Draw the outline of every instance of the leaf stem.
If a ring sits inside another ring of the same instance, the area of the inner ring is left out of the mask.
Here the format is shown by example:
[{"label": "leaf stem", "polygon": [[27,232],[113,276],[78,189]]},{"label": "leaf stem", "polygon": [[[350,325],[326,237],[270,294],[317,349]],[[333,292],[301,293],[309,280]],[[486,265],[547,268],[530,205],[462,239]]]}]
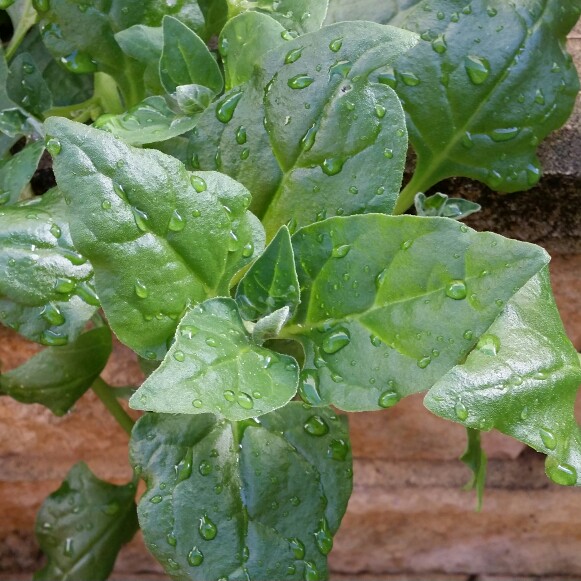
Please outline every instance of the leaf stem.
[{"label": "leaf stem", "polygon": [[11,60],[21,43],[29,29],[36,23],[37,17],[37,13],[32,5],[31,0],[23,0],[24,8],[20,19],[13,33],[13,35],[5,51],[5,57],[8,62]]},{"label": "leaf stem", "polygon": [[416,169],[411,180],[401,192],[397,200],[393,213],[395,215],[400,215],[406,212],[414,203],[415,195],[420,192],[424,193],[435,183],[431,173],[422,171],[420,173],[416,167]]},{"label": "leaf stem", "polygon": [[110,386],[100,377],[95,380],[92,386],[92,389],[97,396],[123,429],[130,435],[135,422],[130,417],[119,403],[114,393],[114,389]]}]

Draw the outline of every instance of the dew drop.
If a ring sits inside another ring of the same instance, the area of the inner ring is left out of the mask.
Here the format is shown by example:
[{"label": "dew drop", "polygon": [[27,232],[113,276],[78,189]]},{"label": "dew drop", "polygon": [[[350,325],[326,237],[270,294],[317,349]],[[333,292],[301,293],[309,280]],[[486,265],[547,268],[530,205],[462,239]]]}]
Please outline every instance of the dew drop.
[{"label": "dew drop", "polygon": [[181,362],[185,361],[185,355],[183,351],[179,350],[178,350],[174,352],[173,356],[176,361]]},{"label": "dew drop", "polygon": [[192,403],[193,407],[198,408],[198,409],[202,407],[203,404],[201,400],[199,399],[194,399]]},{"label": "dew drop", "polygon": [[155,504],[159,504],[162,500],[162,496],[160,495],[154,495],[150,500],[151,503]]},{"label": "dew drop", "polygon": [[555,436],[549,429],[542,428],[539,432],[542,441],[545,446],[550,450],[554,450],[557,445],[557,441]]},{"label": "dew drop", "polygon": [[217,527],[205,513],[200,519],[198,529],[201,537],[208,541],[212,540],[216,537],[217,533]]},{"label": "dew drop", "polygon": [[212,466],[209,461],[205,460],[201,461],[198,468],[199,472],[202,476],[208,476],[212,471]]},{"label": "dew drop", "polygon": [[447,45],[444,34],[440,34],[437,38],[433,40],[431,44],[432,48],[436,53],[441,54],[445,53],[447,49]]},{"label": "dew drop", "polygon": [[351,249],[351,245],[346,244],[344,245],[340,245],[333,248],[331,255],[334,258],[342,258],[346,256],[349,252]]},{"label": "dew drop", "polygon": [[293,49],[288,52],[285,58],[285,64],[291,64],[299,60],[302,55],[302,50],[303,52],[304,47],[300,47],[300,48]]},{"label": "dew drop", "polygon": [[245,258],[251,257],[254,252],[254,246],[252,242],[250,241],[244,245],[242,252],[242,256]]},{"label": "dew drop", "polygon": [[186,220],[181,216],[177,209],[172,212],[172,214],[169,221],[168,228],[170,231],[177,232],[181,231],[185,228],[186,224]]},{"label": "dew drop", "polygon": [[185,456],[175,467],[176,479],[176,483],[184,481],[190,478],[192,471],[193,449],[189,448]]},{"label": "dew drop", "polygon": [[206,345],[207,345],[214,348],[218,347],[218,342],[215,338],[211,337],[208,337],[205,341]]},{"label": "dew drop", "polygon": [[149,230],[147,222],[148,222],[149,218],[147,214],[138,208],[132,207],[132,211],[137,228],[143,232],[148,232]]},{"label": "dew drop", "polygon": [[330,442],[327,452],[327,457],[337,461],[344,461],[346,458],[349,451],[349,444],[343,439],[335,439]]},{"label": "dew drop", "polygon": [[192,175],[190,179],[192,185],[196,191],[196,192],[200,193],[207,190],[207,185],[204,179],[196,175]]},{"label": "dew drop", "polygon": [[302,560],[305,555],[305,547],[303,543],[297,538],[288,538],[287,540],[291,549],[296,560]]},{"label": "dew drop", "polygon": [[197,548],[199,547],[194,546],[187,556],[187,560],[189,565],[193,567],[196,567],[201,565],[204,559],[203,553]]},{"label": "dew drop", "polygon": [[60,58],[60,62],[65,68],[71,72],[79,74],[83,74],[96,72],[98,68],[97,63],[93,60],[89,54],[82,51],[75,50],[69,55]]},{"label": "dew drop", "polygon": [[55,305],[51,303],[48,303],[41,312],[41,317],[47,321],[52,325],[59,326],[65,323],[65,318],[59,308]]},{"label": "dew drop", "polygon": [[321,437],[329,432],[329,428],[326,422],[322,417],[317,415],[313,415],[305,422],[304,427],[305,432],[313,436]]},{"label": "dew drop", "polygon": [[385,158],[388,159],[392,159],[394,154],[392,149],[388,148],[385,148],[383,153]]},{"label": "dew drop", "polygon": [[412,72],[404,72],[399,74],[404,84],[411,87],[416,86],[420,83],[420,79]]},{"label": "dew drop", "polygon": [[309,151],[313,147],[317,133],[318,127],[316,121],[307,131],[303,137],[300,142],[301,146],[304,151]]},{"label": "dew drop", "polygon": [[490,133],[491,139],[496,142],[503,142],[511,140],[517,136],[521,130],[515,127],[511,127],[509,128],[498,128],[494,130]]},{"label": "dew drop", "polygon": [[254,405],[254,401],[252,397],[244,392],[240,392],[237,396],[237,401],[238,405],[244,409],[248,410],[253,409]]},{"label": "dew drop", "polygon": [[476,85],[479,85],[485,82],[490,73],[490,66],[488,60],[481,57],[470,55],[465,58],[465,69],[471,82]]},{"label": "dew drop", "polygon": [[399,402],[400,396],[394,391],[389,390],[383,392],[380,396],[378,401],[378,405],[382,408],[386,409],[392,407]]},{"label": "dew drop", "polygon": [[302,400],[307,404],[315,406],[322,404],[322,399],[319,390],[319,376],[317,371],[313,369],[306,369],[301,372],[300,377],[301,381],[299,387],[299,394]]},{"label": "dew drop", "polygon": [[332,176],[340,173],[343,167],[344,161],[339,158],[327,158],[322,163],[321,167],[324,173],[329,176]]},{"label": "dew drop", "polygon": [[319,524],[319,528],[314,534],[316,540],[317,546],[321,554],[325,555],[329,554],[333,547],[333,539],[326,519],[323,517]]},{"label": "dew drop", "polygon": [[322,346],[323,351],[328,354],[335,354],[350,343],[350,332],[346,329],[338,329],[327,334],[323,339]]},{"label": "dew drop", "polygon": [[375,107],[375,112],[376,116],[380,119],[384,118],[386,114],[386,108],[383,106],[379,104],[378,103]]},{"label": "dew drop", "polygon": [[484,334],[479,340],[476,347],[479,351],[487,355],[493,356],[497,355],[500,348],[500,339],[496,335],[490,334]]},{"label": "dew drop", "polygon": [[545,470],[548,477],[557,484],[567,486],[574,486],[577,482],[577,472],[574,467],[566,463],[561,463],[556,459],[550,456],[548,456],[545,461]]},{"label": "dew drop", "polygon": [[428,367],[428,365],[432,362],[431,358],[432,357],[426,356],[424,357],[423,357],[417,361],[417,365],[419,368],[424,369]]},{"label": "dew drop", "polygon": [[66,294],[72,293],[76,289],[76,284],[73,280],[63,277],[59,277],[56,281],[54,289],[57,293]]},{"label": "dew drop", "polygon": [[333,52],[338,52],[341,48],[343,43],[343,39],[341,38],[337,38],[333,40],[332,40],[329,45],[329,49]]},{"label": "dew drop", "polygon": [[473,336],[473,331],[469,330],[466,330],[463,335],[463,338],[466,340],[472,340]]},{"label": "dew drop", "polygon": [[222,100],[216,105],[216,117],[219,121],[223,123],[227,123],[231,120],[233,116],[237,106],[243,95],[242,91],[238,91],[226,97]]},{"label": "dew drop", "polygon": [[457,300],[461,300],[466,298],[467,294],[467,288],[464,280],[458,279],[450,281],[447,286],[445,292],[447,297]]},{"label": "dew drop", "polygon": [[61,143],[57,138],[51,137],[46,139],[46,148],[49,153],[53,156],[57,156],[61,152],[62,148]]},{"label": "dew drop", "polygon": [[304,89],[310,86],[314,82],[314,78],[309,76],[305,74],[299,74],[289,79],[287,83],[290,88],[298,90]]},{"label": "dew drop", "polygon": [[460,401],[458,401],[455,406],[455,413],[457,418],[461,421],[465,421],[468,417],[468,411],[465,405]]},{"label": "dew drop", "polygon": [[134,288],[135,292],[135,293],[139,298],[144,299],[148,297],[149,296],[149,292],[145,284],[139,280],[136,280]]},{"label": "dew drop", "polygon": [[318,570],[316,566],[313,562],[309,561],[305,561],[304,564],[305,569],[304,570],[304,581],[320,581],[321,578]]}]

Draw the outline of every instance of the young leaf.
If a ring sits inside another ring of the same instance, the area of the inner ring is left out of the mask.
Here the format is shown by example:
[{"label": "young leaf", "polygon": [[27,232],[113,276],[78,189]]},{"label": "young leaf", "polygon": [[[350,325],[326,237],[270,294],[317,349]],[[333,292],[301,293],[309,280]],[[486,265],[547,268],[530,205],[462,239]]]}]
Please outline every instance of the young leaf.
[{"label": "young leaf", "polygon": [[301,226],[331,214],[347,214],[377,211],[391,212],[399,192],[407,148],[405,121],[399,101],[390,88],[377,83],[376,69],[392,62],[417,42],[416,36],[402,30],[370,23],[355,22],[337,24],[298,38],[270,51],[250,82],[230,92],[202,115],[193,134],[191,151],[195,165],[204,168],[216,168],[241,181],[254,193],[253,209],[262,219],[270,236],[291,218]]},{"label": "young leaf", "polygon": [[180,115],[171,110],[163,96],[153,96],[147,98],[138,105],[119,115],[113,115],[107,114],[100,117],[93,126],[109,132],[131,145],[141,145],[166,141],[189,131],[195,126],[195,118]]},{"label": "young leaf", "polygon": [[[228,21],[220,34],[219,47],[221,57],[223,62],[227,89],[242,85],[251,79],[256,65],[268,51],[287,42],[282,36],[286,30],[278,21],[260,12],[250,11],[243,13]],[[248,38],[252,38],[252,42],[248,42]]]},{"label": "young leaf", "polygon": [[278,338],[284,326],[290,318],[291,315],[289,306],[285,306],[265,316],[253,324],[252,333],[252,341],[257,344],[261,345],[268,340]]},{"label": "young leaf", "polygon": [[178,326],[176,339],[159,368],[153,372],[130,400],[131,408],[164,413],[193,414],[215,413],[229,420],[237,421],[259,416],[281,407],[288,403],[296,393],[298,384],[298,365],[292,357],[277,354],[252,342],[252,338],[246,330],[235,301],[229,298],[210,299],[187,312]]},{"label": "young leaf", "polygon": [[279,22],[286,30],[286,37],[290,38],[319,30],[326,16],[329,0],[227,0],[231,17],[245,10],[255,10],[266,14]]},{"label": "young leaf", "polygon": [[11,62],[10,71],[6,84],[6,89],[7,93],[12,100],[25,110],[40,118],[43,112],[49,109],[52,105],[52,95],[41,73],[37,67],[31,55],[27,53],[21,53]]},{"label": "young leaf", "polygon": [[473,473],[472,477],[465,487],[466,490],[475,490],[477,497],[477,511],[481,510],[486,479],[487,465],[487,457],[481,445],[481,433],[478,429],[467,428],[467,447],[460,459]]},{"label": "young leaf", "polygon": [[415,197],[414,202],[417,215],[420,216],[445,217],[460,220],[480,210],[481,206],[479,204],[460,198],[449,198],[446,194],[438,193],[428,196],[420,192]]},{"label": "young leaf", "polygon": [[306,351],[305,372],[319,390],[320,403],[351,411],[373,410],[391,406],[406,395],[428,389],[471,351],[514,294],[548,262],[548,256],[540,247],[507,239],[491,233],[478,233],[451,219],[403,216],[365,215],[331,219],[305,228],[292,236],[302,300],[294,317],[280,336],[299,340]]},{"label": "young leaf", "polygon": [[236,300],[243,318],[252,321],[270,314],[286,306],[293,312],[296,308],[300,301],[300,293],[290,235],[287,227],[282,227],[263,253],[247,272],[239,284],[236,293]]},{"label": "young leaf", "polygon": [[30,181],[36,170],[40,159],[44,150],[44,143],[40,141],[29,144],[12,157],[5,161],[0,161],[0,206],[8,204],[13,204],[17,202],[22,191]]},{"label": "young leaf", "polygon": [[198,579],[325,579],[327,573],[326,556],[332,548],[334,534],[345,511],[352,487],[351,454],[346,419],[324,408],[313,411],[296,402],[256,420],[231,424],[208,414],[199,417],[148,414],[139,420],[133,432],[131,444],[131,458],[136,470],[141,472],[149,487],[137,506],[146,544],[174,580],[184,581]]},{"label": "young leaf", "polygon": [[114,34],[115,39],[125,54],[140,62],[146,68],[143,75],[146,89],[154,95],[163,95],[165,91],[161,83],[159,71],[159,63],[163,48],[163,31],[161,27],[151,27],[138,24]]},{"label": "young leaf", "polygon": [[398,60],[393,80],[408,116],[408,128],[412,144],[419,157],[415,177],[398,202],[398,212],[412,205],[414,195],[449,176],[464,176],[483,181],[494,190],[506,192],[522,191],[536,184],[541,174],[536,152],[539,142],[566,120],[572,110],[579,87],[576,70],[564,47],[567,34],[579,17],[579,6],[573,3],[485,0],[463,0],[452,6],[448,0],[424,0],[407,13],[401,24],[407,29],[423,33],[424,42]]},{"label": "young leaf", "polygon": [[47,407],[58,416],[64,415],[85,392],[99,375],[106,364],[112,348],[111,333],[107,327],[99,327],[80,335],[75,341],[64,347],[48,347],[19,367],[0,375],[0,394],[5,394],[23,403],[39,403]]},{"label": "young leaf", "polygon": [[578,387],[581,380],[581,369],[577,352],[566,337],[552,293],[546,267],[513,296],[501,314],[490,326],[465,361],[452,369],[437,382],[427,394],[424,403],[429,410],[440,416],[479,430],[497,429],[547,455],[546,469],[549,477],[559,484],[571,485],[578,484],[581,471],[581,432],[575,418],[574,407]]},{"label": "young leaf", "polygon": [[34,575],[34,581],[83,580],[105,581],[111,572],[117,555],[123,544],[129,542],[138,528],[134,499],[135,487],[132,483],[122,486],[114,485],[95,478],[86,464],[81,462],[73,466],[60,488],[45,500],[37,516],[36,533],[41,548],[48,558],[48,563]]},{"label": "young leaf", "polygon": [[176,100],[181,111],[187,115],[191,115],[202,112],[209,107],[214,97],[214,92],[205,86],[194,84],[190,84],[188,85],[181,85],[176,87]]},{"label": "young leaf", "polygon": [[65,218],[66,206],[61,194],[55,190],[38,198],[3,208],[0,212],[0,270],[4,273],[0,280],[0,322],[16,330],[25,337],[49,346],[59,346],[75,339],[94,313],[99,303],[92,286],[93,270],[85,257],[78,252],[71,239],[68,222]]},{"label": "young leaf", "polygon": [[207,298],[227,294],[232,276],[263,250],[264,234],[256,218],[246,210],[252,198],[246,189],[226,176],[211,172],[190,174],[178,160],[157,151],[131,148],[107,133],[63,119],[51,118],[46,123],[46,130],[60,142],[60,153],[54,156],[54,168],[59,185],[70,199],[69,216],[73,240],[94,264],[96,287],[111,327],[123,342],[145,357],[162,359],[166,351],[166,342],[174,335],[177,324],[188,304],[201,302]]},{"label": "young leaf", "polygon": [[205,86],[217,94],[222,91],[224,84],[222,75],[218,65],[203,40],[184,24],[172,17],[166,16],[163,20],[163,50],[159,64],[161,81],[167,93],[174,93],[179,85],[197,84]]}]

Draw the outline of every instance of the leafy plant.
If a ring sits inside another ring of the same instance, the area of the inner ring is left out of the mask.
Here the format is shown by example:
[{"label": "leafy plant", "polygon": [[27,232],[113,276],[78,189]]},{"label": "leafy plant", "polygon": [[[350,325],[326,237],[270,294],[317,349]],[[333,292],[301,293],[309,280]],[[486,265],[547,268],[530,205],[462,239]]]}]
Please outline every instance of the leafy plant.
[{"label": "leafy plant", "polygon": [[[481,501],[487,467],[479,434],[496,428],[547,455],[546,474],[560,485],[581,483],[581,433],[572,412],[581,370],[577,353],[565,335],[551,292],[546,252],[537,246],[470,229],[458,220],[480,209],[469,201],[425,193],[445,176],[468,176],[506,193],[532,187],[541,176],[535,148],[572,110],[579,83],[563,40],[581,13],[580,2],[428,0],[391,3],[302,0],[139,2],[132,0],[7,0],[1,4],[14,29],[0,61],[0,264],[0,321],[47,348],[22,366],[0,376],[0,393],[26,403],[40,403],[62,416],[91,387],[131,437],[130,456],[136,479],[122,487],[99,481],[83,463],[74,466],[61,487],[46,500],[38,516],[37,535],[48,562],[35,579],[107,579],[121,546],[141,527],[147,546],[173,579],[324,579],[328,555],[352,490],[352,465],[346,415],[337,412],[389,409],[411,393],[424,392],[428,410],[467,427],[468,447],[462,459],[475,473],[471,484]],[[148,378],[130,397],[129,406],[146,412],[135,425],[119,402],[128,391],[109,387],[99,376],[111,352],[111,331],[138,354]],[[57,186],[37,198],[29,184],[45,148],[52,157]],[[409,135],[418,162],[411,181],[401,190]],[[135,509],[134,499],[138,478],[148,486]],[[340,22],[364,16],[377,22]],[[401,215],[415,202],[417,216]]]}]

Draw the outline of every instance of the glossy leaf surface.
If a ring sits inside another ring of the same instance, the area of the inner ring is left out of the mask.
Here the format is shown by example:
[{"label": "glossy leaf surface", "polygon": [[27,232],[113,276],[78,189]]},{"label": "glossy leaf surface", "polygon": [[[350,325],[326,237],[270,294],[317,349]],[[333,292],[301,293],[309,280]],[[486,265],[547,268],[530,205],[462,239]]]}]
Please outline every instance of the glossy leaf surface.
[{"label": "glossy leaf surface", "polygon": [[226,577],[232,581],[251,579],[324,579],[327,573],[326,559],[351,492],[351,455],[346,418],[337,416],[329,409],[308,410],[299,403],[291,403],[284,408],[255,420],[232,424],[208,414],[196,417],[149,414],[140,419],[133,433],[130,456],[136,469],[141,472],[149,487],[138,505],[138,513],[146,544],[174,580],[216,579]]},{"label": "glossy leaf surface", "polygon": [[178,322],[189,303],[201,302],[209,297],[227,294],[232,276],[262,250],[264,243],[263,230],[253,215],[246,211],[251,199],[246,189],[226,176],[215,173],[190,174],[176,159],[156,151],[131,148],[107,133],[62,119],[51,118],[46,124],[47,131],[59,141],[61,150],[54,158],[54,168],[59,185],[70,199],[69,216],[73,239],[94,264],[96,286],[111,327],[123,342],[147,358],[163,358],[168,340],[174,335]]},{"label": "glossy leaf surface", "polygon": [[0,279],[0,322],[14,329],[27,338],[51,346],[63,345],[76,338],[95,311],[99,303],[92,285],[93,271],[89,262],[73,245],[66,216],[66,205],[60,193],[55,190],[35,199],[0,209],[0,269],[4,274]]},{"label": "glossy leaf surface", "polygon": [[7,80],[6,86],[6,90],[10,98],[21,107],[27,111],[39,117],[52,106],[52,95],[45,80],[31,55],[27,53],[23,53],[18,55],[12,62],[10,66],[10,73]]},{"label": "glossy leaf surface", "polygon": [[254,193],[253,210],[261,217],[270,237],[289,219],[301,226],[328,215],[392,211],[399,191],[407,149],[405,121],[398,99],[390,88],[377,82],[376,69],[390,63],[416,43],[416,37],[405,31],[375,24],[355,22],[335,25],[290,41],[270,51],[250,82],[232,90],[201,116],[192,139],[191,152],[196,167],[219,170],[240,180]]},{"label": "glossy leaf surface", "polygon": [[105,581],[113,568],[116,557],[123,544],[129,542],[138,528],[134,499],[135,485],[116,486],[95,478],[85,463],[78,463],[71,470],[60,488],[45,500],[38,514],[36,526],[36,534],[42,550],[48,558],[47,564],[33,576],[35,581],[53,581],[57,580],[78,581],[94,580]]},{"label": "glossy leaf surface", "polygon": [[176,19],[171,17],[165,17],[163,21],[163,31],[164,43],[159,66],[161,82],[168,93],[174,93],[178,85],[196,84],[206,86],[217,94],[221,92],[224,84],[222,75],[218,65],[203,40],[187,26]]},{"label": "glossy leaf surface", "polygon": [[252,78],[256,64],[261,61],[266,52],[287,42],[283,37],[285,29],[279,22],[267,15],[259,12],[250,11],[243,13],[228,21],[220,35],[219,47],[224,67],[227,89],[242,85]]},{"label": "glossy leaf surface", "polygon": [[26,146],[12,157],[4,161],[0,161],[0,206],[8,204],[13,204],[17,202],[22,191],[26,186],[36,171],[39,161],[44,150],[44,143],[40,142],[34,142]]},{"label": "glossy leaf surface", "polygon": [[106,364],[112,348],[111,333],[107,327],[100,327],[82,334],[74,341],[65,346],[57,347],[49,347],[31,358],[19,367],[0,375],[0,394],[5,394],[23,403],[39,403],[47,407],[58,416],[64,415],[85,392],[99,375]]},{"label": "glossy leaf surface", "polygon": [[581,380],[581,369],[577,353],[566,336],[553,298],[547,268],[528,282],[509,302],[499,317],[495,320],[463,363],[454,367],[434,385],[424,400],[426,406],[435,414],[475,429],[486,430],[496,429],[521,441],[547,455],[546,469],[548,476],[560,484],[578,484],[581,471],[581,433],[574,414],[574,406],[578,387]]},{"label": "glossy leaf surface", "polygon": [[211,413],[236,421],[259,416],[284,406],[296,393],[298,385],[298,364],[292,357],[277,354],[252,342],[251,336],[245,328],[235,301],[229,298],[210,299],[188,311],[179,324],[175,340],[162,363],[147,379],[130,401],[131,408],[162,413],[195,414]]},{"label": "glossy leaf surface", "polygon": [[304,228],[293,236],[293,244],[301,292],[301,303],[294,318],[283,331],[283,336],[301,341],[306,353],[305,372],[318,390],[321,403],[352,411],[372,410],[391,406],[404,396],[428,389],[471,351],[514,294],[548,262],[548,256],[540,247],[507,239],[491,233],[478,233],[451,219],[366,215],[332,219]]},{"label": "glossy leaf surface", "polygon": [[416,177],[400,202],[399,211],[411,205],[414,194],[449,176],[465,176],[483,181],[492,189],[505,192],[521,191],[535,185],[542,174],[536,152],[539,142],[566,120],[573,107],[578,89],[577,74],[571,58],[564,49],[566,36],[577,20],[581,8],[578,3],[557,3],[546,0],[520,0],[513,2],[480,0],[451,3],[447,0],[423,0],[396,23],[423,35],[424,42],[398,60],[391,81],[403,102],[407,115],[411,142],[418,155]]},{"label": "glossy leaf surface", "polygon": [[169,107],[165,99],[160,96],[153,96],[147,98],[139,104],[126,112],[118,115],[103,115],[95,122],[95,127],[109,132],[131,145],[141,145],[159,142],[168,140],[187,132],[195,126],[195,118],[177,114]]},{"label": "glossy leaf surface", "polygon": [[236,293],[236,300],[239,306],[241,314],[246,320],[256,320],[284,307],[294,311],[300,301],[299,283],[297,277],[292,246],[289,232],[286,227],[282,227],[263,253],[251,267],[239,284]]}]

